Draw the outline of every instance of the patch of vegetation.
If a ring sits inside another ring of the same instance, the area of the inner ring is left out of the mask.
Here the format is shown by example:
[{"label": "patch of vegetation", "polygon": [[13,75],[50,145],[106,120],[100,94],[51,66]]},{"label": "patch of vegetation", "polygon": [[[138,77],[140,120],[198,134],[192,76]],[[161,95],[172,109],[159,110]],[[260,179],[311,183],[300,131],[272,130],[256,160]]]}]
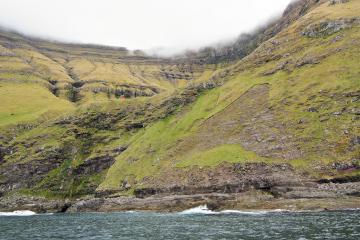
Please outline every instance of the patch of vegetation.
[{"label": "patch of vegetation", "polygon": [[230,163],[236,163],[259,162],[270,162],[270,159],[259,157],[256,153],[249,151],[244,150],[242,146],[233,144],[235,145],[224,145],[213,148],[207,151],[202,152],[195,154],[183,161],[178,162],[176,167],[189,167],[193,166],[206,167],[214,167],[220,164],[225,162]]},{"label": "patch of vegetation", "polygon": [[60,99],[55,96],[45,88],[36,84],[20,84],[0,82],[0,126],[4,126],[10,124],[14,124],[36,120],[41,116],[45,114],[50,114],[50,112],[62,114],[71,112],[74,108],[72,104],[65,100]]}]

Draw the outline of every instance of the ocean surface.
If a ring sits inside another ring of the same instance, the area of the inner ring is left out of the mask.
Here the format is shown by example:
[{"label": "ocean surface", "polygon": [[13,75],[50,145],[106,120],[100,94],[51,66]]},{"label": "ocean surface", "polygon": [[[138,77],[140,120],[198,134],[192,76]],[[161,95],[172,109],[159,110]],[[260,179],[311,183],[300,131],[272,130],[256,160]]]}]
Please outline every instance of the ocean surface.
[{"label": "ocean surface", "polygon": [[252,212],[231,211],[213,212],[202,206],[184,212],[167,214],[159,213],[132,212],[112,213],[39,214],[28,211],[20,211],[9,213],[0,213],[0,239],[18,240],[27,239],[84,239],[88,240],[95,239],[188,239],[294,239],[360,239],[360,210],[325,212],[288,212],[276,211],[268,212],[264,211]]}]

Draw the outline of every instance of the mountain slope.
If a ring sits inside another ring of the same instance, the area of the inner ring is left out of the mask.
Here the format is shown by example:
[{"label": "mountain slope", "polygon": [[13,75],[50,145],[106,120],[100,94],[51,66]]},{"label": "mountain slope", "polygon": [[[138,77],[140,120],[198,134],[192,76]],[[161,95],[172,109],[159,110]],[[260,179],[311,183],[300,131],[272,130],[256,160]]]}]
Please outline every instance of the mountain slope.
[{"label": "mountain slope", "polygon": [[[45,72],[49,76],[61,76],[54,86],[59,86],[59,93],[54,106],[59,111],[67,111],[62,115],[44,115],[35,122],[3,128],[0,156],[0,190],[7,196],[22,194],[64,199],[89,196],[111,197],[109,202],[101,198],[73,204],[72,210],[164,209],[167,205],[176,207],[176,202],[183,206],[210,203],[217,207],[250,207],[243,201],[261,201],[256,207],[264,207],[262,200],[270,201],[266,207],[278,207],[282,200],[291,199],[317,199],[310,207],[324,206],[323,198],[327,199],[325,207],[349,207],[359,204],[358,194],[360,189],[359,179],[360,159],[360,76],[358,59],[360,54],[360,1],[316,1],[304,0],[292,4],[280,20],[267,30],[274,34],[267,37],[256,37],[257,48],[245,57],[239,56],[224,63],[205,64],[193,59],[154,59],[144,56],[130,56],[124,51],[94,47],[70,46],[37,41],[36,50],[47,62],[48,71],[40,71],[36,64],[22,65],[21,60],[2,60],[7,64],[11,64],[17,77],[0,82],[2,86],[27,86],[24,81],[15,82],[23,72],[34,75],[31,84],[48,84],[56,79],[44,77]],[[66,95],[66,83],[76,89],[74,100]],[[127,91],[132,92],[125,98],[116,99],[116,89],[122,88],[121,97]],[[4,115],[4,124],[18,122]],[[120,196],[137,196],[130,199],[110,200]],[[162,200],[155,197],[170,195],[180,196]],[[139,198],[149,199],[148,207]],[[134,97],[137,91],[142,91],[141,97]],[[39,116],[48,109],[40,107],[43,112],[35,113]],[[296,207],[306,206],[306,201]]]},{"label": "mountain slope", "polygon": [[[329,6],[327,2],[322,4],[270,40],[264,43],[250,55],[227,70],[229,76],[224,85],[203,94],[192,107],[147,129],[124,154],[120,155],[118,160],[110,170],[103,186],[119,186],[119,175],[124,178],[133,176],[138,181],[159,171],[169,172],[169,168],[193,166],[215,166],[223,162],[242,162],[251,161],[290,163],[296,167],[320,168],[318,173],[322,173],[321,167],[325,167],[324,174],[334,173],[329,166],[335,162],[356,162],[359,157],[359,148],[356,144],[359,133],[359,124],[357,115],[359,110],[358,98],[360,85],[357,59],[359,54],[359,27],[358,17],[360,10],[359,0],[348,3]],[[317,31],[319,25],[327,25],[329,33],[319,29],[320,37],[307,37],[307,31]],[[129,158],[139,159],[134,162],[128,162]],[[345,27],[336,30],[338,24]]]},{"label": "mountain slope", "polygon": [[[21,99],[23,93],[27,91],[28,84],[34,84],[42,87],[43,91],[47,90],[55,96],[54,100],[59,99],[58,104],[63,105],[62,99],[68,100],[78,105],[87,106],[97,102],[104,103],[114,101],[119,104],[121,98],[147,97],[166,92],[167,95],[178,88],[182,88],[191,83],[202,81],[215,70],[217,66],[185,63],[143,56],[141,52],[132,53],[123,48],[118,48],[90,45],[83,45],[65,44],[30,38],[8,31],[0,31],[0,75],[1,83],[5,86],[0,91],[12,91],[14,99]],[[11,113],[11,109],[3,111],[12,115],[3,117],[5,122],[0,120],[0,126],[8,124],[8,120],[13,123],[21,122],[23,118],[33,120],[40,116],[44,111],[35,115],[32,109],[37,107],[32,105],[36,102],[41,102],[41,93],[33,95],[34,100],[25,104],[20,102],[13,108],[28,108],[29,116],[25,116],[23,111]],[[52,110],[61,112],[65,109],[54,104]],[[8,83],[18,90],[14,91],[8,88]],[[72,104],[67,104],[69,109],[73,109]]]}]

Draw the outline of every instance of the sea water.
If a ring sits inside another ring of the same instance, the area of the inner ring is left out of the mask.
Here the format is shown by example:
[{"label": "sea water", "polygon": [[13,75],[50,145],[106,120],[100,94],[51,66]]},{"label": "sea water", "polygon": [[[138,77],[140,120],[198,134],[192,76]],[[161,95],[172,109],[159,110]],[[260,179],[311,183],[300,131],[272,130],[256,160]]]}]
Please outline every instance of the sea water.
[{"label": "sea water", "polygon": [[117,213],[84,213],[46,214],[38,214],[28,211],[24,212],[0,213],[0,239],[18,240],[27,239],[135,239],[246,239],[352,239],[360,239],[360,210],[319,212],[288,212],[280,210],[270,211],[229,211],[215,212],[211,211],[204,206],[199,207],[178,213],[123,212]]}]

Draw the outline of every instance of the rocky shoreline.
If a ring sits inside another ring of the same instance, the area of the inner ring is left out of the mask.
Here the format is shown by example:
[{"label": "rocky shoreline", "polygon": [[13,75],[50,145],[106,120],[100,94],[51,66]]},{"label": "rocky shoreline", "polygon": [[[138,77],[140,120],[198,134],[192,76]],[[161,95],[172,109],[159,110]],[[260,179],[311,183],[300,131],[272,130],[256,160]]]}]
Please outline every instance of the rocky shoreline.
[{"label": "rocky shoreline", "polygon": [[[211,210],[216,211],[228,210],[249,211],[272,211],[281,209],[283,211],[329,211],[360,209],[360,199],[355,197],[311,199],[281,199],[270,201],[259,201],[249,202],[237,201],[239,196],[218,194],[214,195],[210,195],[184,196],[170,196],[161,198],[141,199],[122,197],[117,198],[95,199],[75,201],[74,202],[57,200],[45,201],[38,199],[34,201],[32,199],[25,200],[21,203],[17,202],[7,206],[1,205],[0,212],[10,212],[22,210],[28,210],[37,213],[62,213],[97,212],[112,212],[135,211],[158,212],[179,212],[200,206],[205,205]],[[217,205],[220,200],[223,201],[221,205]]]},{"label": "rocky shoreline", "polygon": [[360,178],[357,174],[328,179],[314,178],[296,171],[287,164],[276,164],[270,165],[258,163],[241,165],[224,165],[211,169],[193,169],[196,174],[187,173],[188,176],[193,176],[186,184],[175,181],[181,177],[173,174],[181,174],[180,171],[156,181],[148,181],[144,188],[133,188],[133,195],[124,195],[126,189],[98,191],[80,198],[64,199],[52,199],[36,196],[26,196],[18,192],[8,193],[0,197],[0,212],[6,212],[18,210],[29,210],[39,213],[72,212],[99,212],[128,211],[132,210],[139,211],[174,212],[181,211],[203,205],[207,205],[209,209],[214,211],[229,210],[267,210],[282,209],[291,211],[314,210],[338,210],[360,208]]},{"label": "rocky shoreline", "polygon": [[291,211],[311,211],[355,209],[360,208],[360,182],[354,182],[338,183],[329,182],[325,183],[309,183],[302,186],[277,186],[267,190],[251,189],[247,191],[234,193],[218,193],[166,194],[156,194],[149,196],[118,196],[90,197],[81,199],[69,200],[50,200],[45,198],[24,196],[15,194],[0,198],[0,212],[9,212],[19,210],[29,210],[39,213],[107,212],[128,211],[132,210],[137,211],[176,212],[196,207],[202,205],[206,205],[211,210],[217,211],[226,210],[270,210],[281,209]]}]

